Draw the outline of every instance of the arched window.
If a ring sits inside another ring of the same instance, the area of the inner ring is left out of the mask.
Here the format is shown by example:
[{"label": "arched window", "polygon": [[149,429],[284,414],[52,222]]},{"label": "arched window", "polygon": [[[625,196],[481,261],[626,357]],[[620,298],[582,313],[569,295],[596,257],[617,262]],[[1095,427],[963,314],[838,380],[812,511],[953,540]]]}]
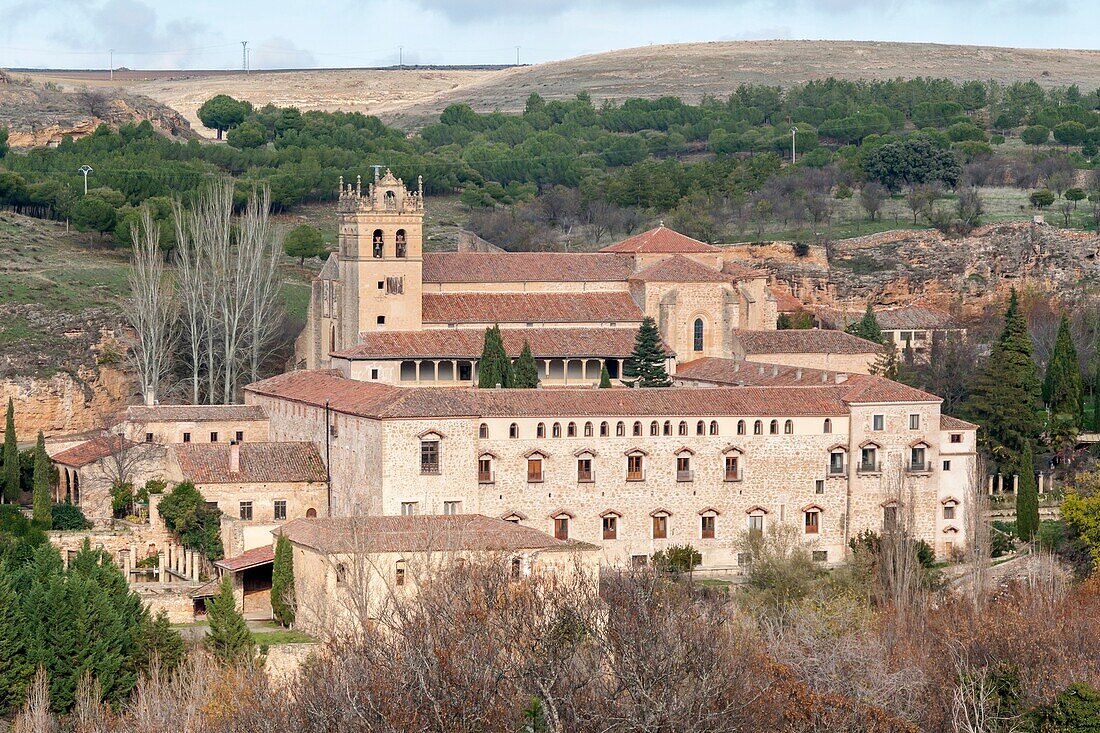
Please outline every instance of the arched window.
[{"label": "arched window", "polygon": [[487,439],[489,436],[488,425],[482,422],[479,426],[479,439]]},{"label": "arched window", "polygon": [[585,437],[593,437],[593,424],[590,422],[586,422],[583,429],[583,433]]},{"label": "arched window", "polygon": [[667,436],[672,435],[672,426],[671,421],[666,420],[663,425],[663,435]]},{"label": "arched window", "polygon": [[577,427],[575,422],[569,422],[567,425],[567,437],[577,437]]},{"label": "arched window", "polygon": [[701,420],[697,422],[696,429],[696,435],[705,435],[706,431],[705,422]]},{"label": "arched window", "polygon": [[650,436],[658,436],[660,433],[660,424],[656,421],[652,421],[650,427]]},{"label": "arched window", "polygon": [[825,418],[823,425],[823,433],[828,434],[832,433],[832,423],[830,418]]},{"label": "arched window", "polygon": [[545,438],[545,424],[541,422],[537,424],[536,431],[536,438]]},{"label": "arched window", "polygon": [[407,251],[406,234],[404,229],[399,229],[396,233],[395,241],[396,251],[396,258],[405,258],[407,255]]},{"label": "arched window", "polygon": [[794,430],[793,421],[789,419],[784,421],[784,434],[793,434]]},{"label": "arched window", "polygon": [[642,423],[639,421],[635,421],[633,425],[633,436],[642,436]]},{"label": "arched window", "polygon": [[373,234],[372,240],[373,258],[383,258],[383,233],[381,229],[376,229]]},{"label": "arched window", "polygon": [[743,419],[738,421],[736,429],[737,435],[746,435],[746,423]]},{"label": "arched window", "polygon": [[711,421],[709,427],[709,435],[719,435],[719,426],[717,421]]},{"label": "arched window", "polygon": [[704,345],[704,323],[702,318],[698,318],[694,321],[693,330],[693,350],[698,352],[703,351]]},{"label": "arched window", "polygon": [[552,438],[561,438],[561,428],[560,423],[556,422],[552,424]]},{"label": "arched window", "polygon": [[616,436],[621,437],[625,436],[625,426],[624,422],[620,421],[616,423]]},{"label": "arched window", "polygon": [[509,427],[509,437],[514,439],[519,437],[519,429],[517,423],[512,423]]},{"label": "arched window", "polygon": [[754,435],[763,435],[763,422],[757,419],[754,423]]},{"label": "arched window", "polygon": [[609,423],[605,421],[601,422],[600,429],[600,437],[609,437]]},{"label": "arched window", "polygon": [[396,196],[393,190],[389,191],[386,191],[384,198],[385,202],[385,208],[388,210],[396,210]]},{"label": "arched window", "polygon": [[777,420],[774,419],[769,422],[769,433],[773,435],[778,434],[779,430],[779,424]]},{"label": "arched window", "polygon": [[680,421],[678,428],[678,434],[685,437],[688,433],[688,425],[686,421]]}]

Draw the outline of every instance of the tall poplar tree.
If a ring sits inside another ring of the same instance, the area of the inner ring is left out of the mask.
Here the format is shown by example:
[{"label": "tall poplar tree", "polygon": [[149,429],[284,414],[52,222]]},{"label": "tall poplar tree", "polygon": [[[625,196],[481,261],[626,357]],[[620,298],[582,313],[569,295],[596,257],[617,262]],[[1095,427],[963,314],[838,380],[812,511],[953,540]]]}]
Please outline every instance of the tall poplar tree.
[{"label": "tall poplar tree", "polygon": [[522,351],[514,366],[514,382],[513,386],[519,388],[536,388],[539,382],[537,365],[535,361],[528,341],[524,340]]},{"label": "tall poplar tree", "polygon": [[9,398],[7,409],[3,458],[4,481],[3,490],[3,498],[6,503],[17,503],[21,495],[19,461],[19,454],[15,426],[13,400]]},{"label": "tall poplar tree", "polygon": [[33,524],[43,530],[52,529],[51,465],[46,451],[43,432],[39,431],[34,455],[33,474]]},{"label": "tall poplar tree", "polygon": [[1019,478],[1016,495],[1016,520],[1017,534],[1020,539],[1026,541],[1032,541],[1038,531],[1039,521],[1038,493],[1031,446],[1026,444],[1019,462],[1018,471]]},{"label": "tall poplar tree", "polygon": [[226,574],[221,582],[218,592],[208,603],[208,617],[209,629],[205,639],[206,648],[220,661],[226,664],[232,664],[251,661],[255,653],[255,641],[241,613],[237,608],[233,590],[231,576]]},{"label": "tall poplar tree", "polygon": [[1071,335],[1068,316],[1063,312],[1061,319],[1054,348],[1047,368],[1043,385],[1043,397],[1052,415],[1063,415],[1070,416],[1074,425],[1080,429],[1083,415],[1082,410],[1083,387],[1077,352]]},{"label": "tall poplar tree", "polygon": [[276,541],[272,577],[271,600],[273,614],[278,622],[286,627],[291,626],[295,619],[295,598],[293,556],[293,549],[288,539],[280,533]]},{"label": "tall poplar tree", "polygon": [[505,388],[513,386],[513,368],[504,348],[502,335],[498,325],[486,329],[482,354],[478,362],[479,378],[479,388],[495,388],[498,384]]},{"label": "tall poplar tree", "polygon": [[651,316],[645,316],[636,335],[634,348],[623,369],[624,382],[630,386],[651,387],[669,387],[672,383],[665,366],[667,355],[661,343],[661,337],[655,321]]},{"label": "tall poplar tree", "polygon": [[1017,295],[1013,288],[1005,317],[1004,329],[977,375],[964,411],[965,415],[982,426],[981,438],[992,452],[1013,464],[1017,463],[1025,447],[1034,444],[1042,431],[1042,420],[1036,409],[1041,397],[1041,387],[1032,355],[1033,349],[1025,319],[1019,311]]}]

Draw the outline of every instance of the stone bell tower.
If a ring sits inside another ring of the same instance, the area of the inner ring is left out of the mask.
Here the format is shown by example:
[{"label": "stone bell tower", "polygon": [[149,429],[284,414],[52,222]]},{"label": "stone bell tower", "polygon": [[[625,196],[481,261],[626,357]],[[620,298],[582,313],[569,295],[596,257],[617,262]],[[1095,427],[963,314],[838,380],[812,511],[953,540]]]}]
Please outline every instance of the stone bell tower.
[{"label": "stone bell tower", "polygon": [[341,177],[338,206],[341,303],[337,351],[357,345],[359,333],[370,331],[417,331],[422,329],[422,230],[424,211],[422,178],[418,180],[418,190],[411,191],[387,169],[384,176],[378,178],[363,192],[360,179],[347,187]]}]

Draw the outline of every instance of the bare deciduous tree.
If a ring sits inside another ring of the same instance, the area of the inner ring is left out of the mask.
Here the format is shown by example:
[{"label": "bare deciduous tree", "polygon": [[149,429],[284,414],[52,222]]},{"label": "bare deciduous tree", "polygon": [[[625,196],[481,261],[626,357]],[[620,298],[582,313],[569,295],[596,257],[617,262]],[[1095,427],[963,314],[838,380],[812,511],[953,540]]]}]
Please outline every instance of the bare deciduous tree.
[{"label": "bare deciduous tree", "polygon": [[154,402],[163,392],[162,383],[171,365],[175,333],[176,309],[172,282],[165,273],[163,257],[159,247],[160,231],[146,206],[142,211],[138,225],[131,228],[133,256],[129,280],[131,295],[126,308],[126,315],[134,334],[129,348],[140,382],[140,387],[144,400]]}]

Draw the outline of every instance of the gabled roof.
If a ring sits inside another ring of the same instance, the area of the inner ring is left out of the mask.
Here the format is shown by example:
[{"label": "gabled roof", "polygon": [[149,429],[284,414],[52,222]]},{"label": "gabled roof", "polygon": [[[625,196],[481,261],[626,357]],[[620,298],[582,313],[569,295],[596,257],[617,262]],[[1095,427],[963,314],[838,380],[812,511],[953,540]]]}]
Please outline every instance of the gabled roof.
[{"label": "gabled roof", "polygon": [[[918,301],[907,305],[875,308],[874,315],[881,329],[892,330],[912,329],[917,330],[956,329],[961,327],[955,318],[947,312],[923,301]],[[839,309],[822,308],[817,311],[818,319],[829,328],[843,329],[861,319],[865,313],[862,309],[850,311]]]},{"label": "gabled roof", "polygon": [[880,376],[856,374],[851,374],[839,387],[843,392],[843,400],[848,404],[863,403],[942,403],[942,398],[932,394]]},{"label": "gabled roof", "polygon": [[660,261],[631,276],[629,280],[649,282],[720,282],[729,283],[733,281],[732,277],[728,275],[682,255],[677,255]]},{"label": "gabled roof", "polygon": [[789,353],[877,354],[883,347],[879,344],[854,336],[843,331],[816,329],[786,329],[784,330],[734,330],[734,335],[746,354]]},{"label": "gabled roof", "polygon": [[469,551],[504,552],[522,550],[568,551],[575,549],[593,549],[591,545],[555,539],[544,532],[512,522],[480,515],[415,515],[411,516],[365,516],[294,519],[274,531],[296,544],[311,548],[325,554],[350,553]]},{"label": "gabled roof", "polygon": [[231,572],[236,572],[274,562],[275,550],[273,544],[248,550],[232,558],[228,558],[214,562],[215,566]]},{"label": "gabled roof", "polygon": [[[365,332],[359,335],[360,344],[333,355],[351,360],[437,358],[479,359],[484,345],[484,330],[472,328],[413,331]],[[628,357],[633,350],[636,331],[632,328],[605,328],[506,328],[501,331],[506,352],[510,357],[519,357],[525,340],[529,343],[533,355],[538,358]]]},{"label": "gabled roof", "polygon": [[246,442],[238,445],[240,453],[239,472],[230,472],[230,445],[223,443],[194,443],[173,445],[175,458],[184,477],[196,484],[281,483],[322,483],[328,478],[322,459],[313,443],[305,442],[270,442],[256,443]]},{"label": "gabled roof", "polygon": [[80,468],[112,455],[139,445],[120,436],[100,436],[78,444],[52,456],[51,461],[73,468]]},{"label": "gabled roof", "polygon": [[952,416],[940,414],[940,430],[949,431],[960,431],[977,430],[981,426]]},{"label": "gabled roof", "polygon": [[690,380],[715,384],[745,386],[780,386],[819,386],[824,383],[835,382],[836,373],[805,367],[797,367],[714,357],[703,357],[691,361],[678,364],[676,368],[675,379]]},{"label": "gabled roof", "polygon": [[425,293],[422,297],[422,318],[425,323],[556,323],[641,322],[643,314],[629,294],[624,292],[593,291],[570,293]]},{"label": "gabled roof", "polygon": [[172,422],[209,422],[267,420],[267,416],[260,407],[252,405],[161,405],[134,405],[127,408],[125,416],[129,421],[139,423]]},{"label": "gabled roof", "polygon": [[777,303],[777,311],[780,313],[795,313],[799,311],[804,310],[805,306],[800,300],[784,288],[772,286],[770,290]]},{"label": "gabled roof", "polygon": [[339,260],[336,253],[330,253],[317,277],[322,280],[339,280]]},{"label": "gabled roof", "polygon": [[628,238],[620,242],[602,248],[599,252],[612,253],[688,253],[721,252],[720,248],[697,240],[670,229],[662,225],[655,228]]},{"label": "gabled roof", "polygon": [[633,258],[624,255],[592,253],[522,252],[425,252],[423,256],[423,283],[551,282],[615,282],[624,281],[633,273]]}]

